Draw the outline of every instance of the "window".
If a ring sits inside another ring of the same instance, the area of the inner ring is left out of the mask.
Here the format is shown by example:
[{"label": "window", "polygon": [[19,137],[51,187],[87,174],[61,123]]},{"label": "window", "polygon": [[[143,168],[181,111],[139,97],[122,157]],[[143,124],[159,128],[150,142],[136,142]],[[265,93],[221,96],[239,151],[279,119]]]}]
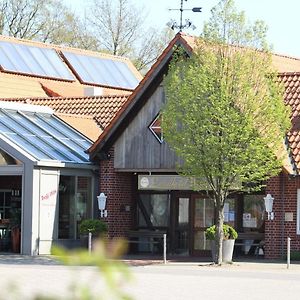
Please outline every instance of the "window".
[{"label": "window", "polygon": [[229,198],[225,200],[224,209],[224,223],[225,223],[233,227],[236,227],[236,218],[235,205],[236,199],[232,198]]},{"label": "window", "polygon": [[60,176],[59,193],[59,220],[58,239],[75,239],[79,238],[79,227],[80,221],[84,219],[91,218],[92,214],[92,204],[91,181],[91,177],[75,176]]},{"label": "window", "polygon": [[163,137],[161,125],[161,116],[162,115],[158,114],[151,123],[148,128],[160,143],[163,143]]},{"label": "window", "polygon": [[245,195],[244,198],[244,204],[242,224],[243,228],[249,229],[255,229],[263,232],[264,230],[264,218],[265,212],[264,201],[263,199],[264,195]]},{"label": "window", "polygon": [[300,234],[300,189],[298,189],[297,192],[297,228],[296,232],[299,236]]},{"label": "window", "polygon": [[138,227],[146,227],[151,224],[151,226],[156,227],[166,227],[169,225],[170,207],[170,203],[169,194],[140,194],[139,196],[140,198],[138,212]]}]

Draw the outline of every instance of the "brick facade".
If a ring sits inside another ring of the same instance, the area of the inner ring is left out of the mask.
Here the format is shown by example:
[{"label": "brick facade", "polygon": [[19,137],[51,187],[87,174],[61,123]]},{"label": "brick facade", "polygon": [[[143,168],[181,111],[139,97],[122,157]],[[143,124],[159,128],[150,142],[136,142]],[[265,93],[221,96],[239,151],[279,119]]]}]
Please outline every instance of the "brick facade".
[{"label": "brick facade", "polygon": [[[108,223],[110,237],[124,237],[126,231],[132,228],[134,220],[134,213],[135,209],[133,191],[134,185],[133,174],[122,172],[116,172],[114,168],[114,149],[112,148],[109,152],[110,159],[104,160],[100,162],[100,191],[104,193],[107,197],[107,201],[106,208],[109,216],[104,220]],[[130,207],[130,211],[125,210],[125,206]]]},{"label": "brick facade", "polygon": [[[287,237],[291,237],[291,251],[300,251],[300,235],[297,235],[296,231],[297,219],[297,189],[300,189],[300,177],[292,177],[283,173],[278,176],[270,179],[267,184],[266,192],[271,194],[274,198],[273,210],[274,212],[274,220],[270,221],[266,220],[265,233],[265,258],[278,258],[286,256]],[[285,221],[285,213],[292,213],[292,221]]]}]

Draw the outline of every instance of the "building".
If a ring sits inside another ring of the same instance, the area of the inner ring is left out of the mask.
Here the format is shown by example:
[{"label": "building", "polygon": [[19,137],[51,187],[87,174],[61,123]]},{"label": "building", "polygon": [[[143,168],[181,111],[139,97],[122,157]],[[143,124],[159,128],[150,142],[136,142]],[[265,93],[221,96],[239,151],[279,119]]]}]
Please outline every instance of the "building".
[{"label": "building", "polygon": [[[107,195],[107,204],[109,229],[111,236],[126,236],[129,230],[147,231],[160,230],[168,234],[168,248],[170,253],[181,255],[204,255],[208,253],[209,247],[204,234],[205,229],[214,223],[214,210],[212,201],[208,199],[205,192],[194,192],[190,181],[177,175],[175,167],[176,157],[166,143],[162,141],[159,115],[160,109],[165,100],[163,85],[163,77],[166,73],[175,48],[180,46],[190,56],[196,44],[195,38],[182,34],[177,34],[130,96],[127,101],[98,139],[89,150],[91,159],[100,164],[100,191]],[[280,193],[279,177],[273,179],[268,183],[267,190],[253,194],[234,193],[225,206],[225,221],[233,225],[239,230],[242,246],[241,251],[245,253],[253,253],[257,250],[253,247],[265,241],[265,251],[266,257],[274,257],[279,254],[275,249],[280,248],[283,242],[282,237],[276,235],[282,230],[278,216],[284,214],[276,199]],[[273,54],[272,58],[274,66],[280,72],[294,72],[300,69],[300,59]],[[263,200],[267,191],[276,197],[274,201],[275,222],[267,220]],[[138,246],[140,251],[150,251],[152,246],[147,244]],[[293,209],[294,214],[293,221],[296,225],[296,200],[294,196]],[[298,135],[291,134],[290,141],[294,137],[298,142]],[[292,170],[291,164],[285,169]],[[288,213],[287,217],[292,218]]]},{"label": "building", "polygon": [[292,110],[291,119],[291,129],[287,136],[289,147],[291,160],[293,165],[293,172],[282,171],[280,175],[269,180],[267,184],[266,192],[271,194],[274,198],[273,210],[274,214],[274,219],[266,222],[265,235],[266,240],[265,251],[266,257],[271,258],[285,257],[287,249],[287,238],[291,237],[291,251],[300,252],[300,183],[299,179],[300,157],[299,147],[300,135],[299,111],[300,91],[300,72],[288,72],[279,74],[279,78],[283,83],[285,87],[285,103],[290,106]]},{"label": "building", "polygon": [[49,254],[53,243],[71,247],[78,245],[79,240],[78,225],[82,219],[97,217],[97,204],[99,167],[90,161],[86,151],[98,137],[126,101],[142,77],[128,59],[89,51],[52,45],[0,36],[0,99],[6,102],[0,102],[0,150],[1,154],[0,175],[0,252],[18,252],[24,254]]},{"label": "building", "polygon": [[82,135],[56,116],[51,108],[25,104],[4,102],[0,102],[0,153],[1,158],[0,171],[0,250],[5,252],[12,251],[30,255],[43,254],[49,254],[53,242],[59,240],[59,244],[68,245],[78,237],[78,224],[81,219],[93,216],[94,200],[98,189],[95,174],[97,166],[90,162],[88,155],[84,152],[92,143],[89,139]]}]

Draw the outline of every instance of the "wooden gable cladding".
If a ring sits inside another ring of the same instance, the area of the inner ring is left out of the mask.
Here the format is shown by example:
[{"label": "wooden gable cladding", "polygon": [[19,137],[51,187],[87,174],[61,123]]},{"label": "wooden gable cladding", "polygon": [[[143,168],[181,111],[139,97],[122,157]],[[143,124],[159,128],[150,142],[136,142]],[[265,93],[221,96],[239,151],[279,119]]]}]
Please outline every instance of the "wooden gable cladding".
[{"label": "wooden gable cladding", "polygon": [[170,150],[170,147],[164,142],[160,143],[148,127],[158,115],[165,100],[163,86],[159,85],[152,95],[116,141],[114,145],[115,152],[114,159],[114,167],[119,170],[143,170],[148,171],[157,169],[175,171],[176,158],[174,152]]}]

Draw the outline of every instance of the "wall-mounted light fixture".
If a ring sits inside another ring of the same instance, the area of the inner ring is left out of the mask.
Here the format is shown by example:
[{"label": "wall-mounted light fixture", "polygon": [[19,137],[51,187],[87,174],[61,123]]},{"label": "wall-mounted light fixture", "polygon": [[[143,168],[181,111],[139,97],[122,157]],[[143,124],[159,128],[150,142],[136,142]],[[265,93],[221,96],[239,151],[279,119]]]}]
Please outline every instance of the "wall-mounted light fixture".
[{"label": "wall-mounted light fixture", "polygon": [[267,194],[265,198],[264,196],[265,207],[266,211],[268,214],[268,220],[274,220],[273,203],[274,199],[271,194]]},{"label": "wall-mounted light fixture", "polygon": [[105,209],[106,207],[106,203],[107,197],[104,193],[100,193],[100,194],[101,195],[97,196],[98,202],[98,207],[100,211],[100,216],[101,218],[106,217],[107,217],[107,210]]}]

